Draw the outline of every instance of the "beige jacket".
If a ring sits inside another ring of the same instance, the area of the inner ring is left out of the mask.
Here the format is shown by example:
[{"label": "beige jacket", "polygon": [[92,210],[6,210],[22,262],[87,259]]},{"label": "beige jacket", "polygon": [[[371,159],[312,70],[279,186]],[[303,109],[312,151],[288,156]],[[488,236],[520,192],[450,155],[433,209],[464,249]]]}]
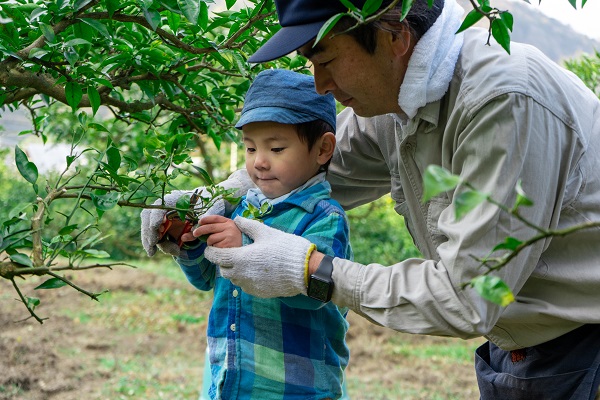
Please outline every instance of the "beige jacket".
[{"label": "beige jacket", "polygon": [[348,108],[338,116],[338,147],[329,171],[334,196],[346,209],[358,206],[391,192],[397,212],[403,216],[416,244],[426,259],[407,259],[389,267],[373,264],[367,266],[335,258],[333,276],[335,284],[333,301],[340,306],[346,306],[376,323],[404,332],[470,338],[483,335],[505,350],[531,346],[557,337],[585,323],[600,323],[600,228],[541,241],[529,247],[498,274],[516,293],[516,302],[504,308],[483,300],[473,289],[461,289],[462,285],[482,272],[473,257],[483,257],[508,236],[523,240],[532,237],[537,232],[489,203],[479,206],[459,222],[454,219],[452,201],[455,192],[444,193],[425,204],[421,203],[423,170],[430,164],[440,165],[463,178],[501,203],[512,206],[518,179],[535,206],[520,209],[526,218],[542,228],[558,229],[600,219],[600,101],[576,78],[531,47],[512,43],[510,56],[497,45],[486,46],[487,31],[472,28],[466,31],[462,50],[447,94],[439,101],[426,105],[403,127],[390,115],[361,119]]}]

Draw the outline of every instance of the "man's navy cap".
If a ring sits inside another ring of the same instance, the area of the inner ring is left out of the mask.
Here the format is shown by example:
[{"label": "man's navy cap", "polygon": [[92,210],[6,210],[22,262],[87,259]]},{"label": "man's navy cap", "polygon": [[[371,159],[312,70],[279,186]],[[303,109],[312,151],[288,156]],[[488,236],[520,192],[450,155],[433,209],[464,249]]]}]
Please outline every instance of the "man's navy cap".
[{"label": "man's navy cap", "polygon": [[[275,3],[280,24],[282,28],[274,35],[248,59],[249,62],[256,63],[270,61],[288,54],[304,45],[317,36],[320,29],[330,17],[342,12],[347,12],[348,8],[344,6],[340,0],[275,0]],[[349,0],[360,9],[367,0]]]},{"label": "man's navy cap", "polygon": [[336,126],[336,113],[335,100],[331,94],[320,95],[315,91],[314,80],[312,76],[282,69],[272,69],[262,71],[258,74],[247,92],[240,118],[235,127],[239,129],[246,124],[253,122],[274,122],[293,125],[318,120],[329,123],[334,130]]}]

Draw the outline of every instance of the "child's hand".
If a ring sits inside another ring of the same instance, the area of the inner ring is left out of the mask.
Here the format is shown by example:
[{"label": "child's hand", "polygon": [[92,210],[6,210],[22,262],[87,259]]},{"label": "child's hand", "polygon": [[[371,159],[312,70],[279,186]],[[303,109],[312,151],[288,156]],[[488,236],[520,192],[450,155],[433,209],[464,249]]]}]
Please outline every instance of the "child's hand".
[{"label": "child's hand", "polygon": [[242,233],[231,219],[218,215],[204,216],[200,221],[200,226],[193,231],[194,238],[209,235],[206,241],[209,246],[220,248],[242,247]]}]

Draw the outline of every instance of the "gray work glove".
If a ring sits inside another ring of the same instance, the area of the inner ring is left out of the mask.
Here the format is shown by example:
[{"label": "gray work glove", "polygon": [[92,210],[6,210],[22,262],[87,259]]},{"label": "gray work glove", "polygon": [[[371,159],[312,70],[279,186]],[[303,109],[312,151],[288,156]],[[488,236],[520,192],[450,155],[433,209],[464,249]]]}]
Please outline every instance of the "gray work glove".
[{"label": "gray work glove", "polygon": [[[156,253],[157,247],[166,254],[170,254],[175,256],[179,256],[179,246],[175,243],[168,240],[164,240],[159,243],[159,227],[163,224],[165,215],[168,210],[162,209],[144,209],[141,213],[141,235],[142,245],[150,258]],[[171,207],[175,207],[178,199],[183,195],[193,193],[190,191],[174,191],[164,196],[165,205]],[[158,199],[152,205],[162,205],[162,199]]]},{"label": "gray work glove", "polygon": [[[180,252],[179,246],[175,243],[165,240],[158,243],[159,236],[158,229],[163,222],[167,210],[161,209],[144,209],[141,214],[141,236],[142,244],[149,257],[152,257],[156,252],[157,248],[167,254],[179,256]],[[254,186],[245,169],[233,172],[225,181],[218,184],[226,189],[239,188],[233,195],[237,197],[245,195],[248,190]],[[204,215],[214,214],[225,215],[230,215],[236,207],[228,202],[222,201],[217,201]],[[178,199],[183,195],[192,193],[194,191],[173,191],[172,193],[165,195],[165,205],[171,207],[175,207]],[[162,204],[161,199],[159,199],[152,204],[157,205]]]},{"label": "gray work glove", "polygon": [[242,247],[226,248],[207,247],[204,254],[207,259],[220,266],[221,275],[250,294],[263,298],[288,297],[308,293],[305,284],[305,267],[310,250],[315,247],[308,240],[300,236],[283,232],[258,221],[236,216],[234,221],[239,229],[253,240],[253,243]]}]

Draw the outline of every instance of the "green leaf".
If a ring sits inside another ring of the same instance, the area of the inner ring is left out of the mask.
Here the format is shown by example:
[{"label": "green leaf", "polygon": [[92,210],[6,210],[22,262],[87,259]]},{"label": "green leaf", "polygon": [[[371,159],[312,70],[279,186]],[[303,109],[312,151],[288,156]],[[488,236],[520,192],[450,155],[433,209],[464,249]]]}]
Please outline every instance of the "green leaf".
[{"label": "green leaf", "polygon": [[61,235],[66,235],[72,233],[78,226],[77,224],[74,224],[66,226],[59,230],[58,234]]},{"label": "green leaf", "polygon": [[355,12],[359,12],[359,10],[353,3],[348,0],[339,0],[344,6],[350,10]]},{"label": "green leaf", "polygon": [[494,252],[498,250],[506,250],[513,251],[517,249],[522,243],[521,241],[515,238],[511,237],[507,237],[503,242],[495,246],[492,252]]},{"label": "green leaf", "polygon": [[522,181],[523,180],[519,179],[516,184],[515,189],[517,193],[517,197],[516,198],[515,203],[512,209],[513,212],[517,210],[520,206],[531,206],[535,203],[530,199],[528,198],[522,187]]},{"label": "green leaf", "polygon": [[96,114],[101,104],[101,97],[98,91],[95,87],[96,86],[88,86],[87,88],[87,92],[89,103],[90,101],[90,106],[92,107],[93,115],[97,115]]},{"label": "green leaf", "polygon": [[55,39],[55,34],[52,27],[42,22],[39,22],[40,29],[47,40],[48,42],[53,43]]},{"label": "green leaf", "polygon": [[569,0],[569,2],[575,10],[576,8],[577,10],[577,4],[576,0]]},{"label": "green leaf", "polygon": [[27,301],[26,302],[27,307],[32,310],[36,310],[34,309],[41,303],[39,298],[31,297],[26,296]]},{"label": "green leaf", "polygon": [[471,280],[471,284],[478,294],[485,299],[501,306],[505,307],[515,300],[512,292],[508,286],[498,277],[490,275],[481,275]]},{"label": "green leaf", "polygon": [[404,20],[406,16],[410,10],[412,6],[413,2],[413,0],[406,0],[402,2],[402,12],[401,16],[400,21]]},{"label": "green leaf", "polygon": [[202,0],[178,0],[178,5],[180,10],[189,22],[193,24],[197,24],[199,16]]},{"label": "green leaf", "polygon": [[120,151],[116,148],[112,146],[107,149],[106,153],[108,165],[115,171],[119,169],[121,162],[121,156]]},{"label": "green leaf", "polygon": [[[178,209],[178,213],[179,217],[182,221],[184,221],[187,213],[187,209],[188,211],[190,207],[190,202],[191,194],[186,194],[188,195],[184,195],[180,196],[176,203],[176,208]],[[186,210],[184,211],[181,210]]]},{"label": "green leaf", "polygon": [[201,1],[200,6],[200,12],[198,20],[198,25],[202,31],[206,31],[208,26],[209,18],[208,7],[206,3],[207,2]]},{"label": "green leaf", "polygon": [[34,288],[34,290],[43,289],[56,289],[62,287],[66,285],[66,282],[58,278],[52,278],[45,281],[45,282]]},{"label": "green leaf", "polygon": [[15,263],[29,267],[33,267],[33,264],[31,260],[27,255],[20,253],[10,254],[10,259]]},{"label": "green leaf", "polygon": [[105,251],[93,249],[87,249],[82,251],[84,252],[84,253],[92,257],[97,258],[110,258],[110,254]]},{"label": "green leaf", "polygon": [[210,186],[214,185],[214,183],[210,175],[206,170],[195,165],[192,165],[194,169],[198,172],[205,183],[205,184]]},{"label": "green leaf", "polygon": [[461,219],[461,218],[480,204],[486,200],[487,196],[486,194],[475,190],[469,190],[459,194],[454,200],[455,214],[456,221]]},{"label": "green leaf", "polygon": [[461,181],[461,177],[451,174],[448,170],[436,165],[429,165],[426,169],[423,179],[423,183],[424,191],[422,201],[424,203],[441,193],[454,189]]},{"label": "green leaf", "polygon": [[77,11],[78,11],[84,7],[92,1],[93,0],[77,0],[74,5],[74,10]]},{"label": "green leaf", "polygon": [[111,39],[111,35],[108,30],[105,24],[102,22],[98,20],[86,18],[81,18],[80,20],[95,29],[107,39]]},{"label": "green leaf", "polygon": [[37,180],[38,176],[38,170],[35,164],[29,161],[27,155],[17,146],[15,146],[15,160],[17,168],[22,176],[30,183],[35,184]]},{"label": "green leaf", "polygon": [[476,24],[482,17],[483,19],[483,14],[482,14],[476,10],[471,10],[465,17],[465,18],[456,33],[459,33]]},{"label": "green leaf", "polygon": [[381,7],[383,0],[367,0],[362,8],[361,13],[361,15],[365,18],[373,14]]},{"label": "green leaf", "polygon": [[232,8],[231,7],[236,3],[236,0],[226,0],[226,6],[228,10]]},{"label": "green leaf", "polygon": [[492,20],[492,35],[497,42],[503,47],[508,54],[510,54],[510,34],[508,29],[505,23],[502,19],[496,19]]},{"label": "green leaf", "polygon": [[159,12],[153,9],[144,8],[143,11],[144,16],[147,21],[150,25],[153,31],[156,31],[156,29],[159,25],[161,21],[161,16]]},{"label": "green leaf", "polygon": [[500,12],[500,17],[508,29],[508,30],[512,32],[513,28],[514,19],[511,13],[510,13],[506,11],[501,13]]},{"label": "green leaf", "polygon": [[329,18],[321,28],[318,33],[314,43],[313,46],[317,44],[325,35],[327,35],[339,20],[343,17],[348,15],[350,14],[344,13],[339,13]]},{"label": "green leaf", "polygon": [[119,198],[119,192],[110,192],[106,193],[103,191],[97,190],[93,193],[91,193],[92,201],[97,210],[105,211],[109,210],[113,208],[117,205]]},{"label": "green leaf", "polygon": [[68,81],[65,87],[65,93],[67,102],[69,106],[71,106],[72,110],[75,111],[79,105],[83,95],[82,89],[80,84],[74,81]]},{"label": "green leaf", "polygon": [[113,19],[112,18],[112,17],[114,14],[114,13],[120,6],[121,1],[119,0],[104,0],[105,4],[106,2],[106,7],[108,12],[109,18]]}]

